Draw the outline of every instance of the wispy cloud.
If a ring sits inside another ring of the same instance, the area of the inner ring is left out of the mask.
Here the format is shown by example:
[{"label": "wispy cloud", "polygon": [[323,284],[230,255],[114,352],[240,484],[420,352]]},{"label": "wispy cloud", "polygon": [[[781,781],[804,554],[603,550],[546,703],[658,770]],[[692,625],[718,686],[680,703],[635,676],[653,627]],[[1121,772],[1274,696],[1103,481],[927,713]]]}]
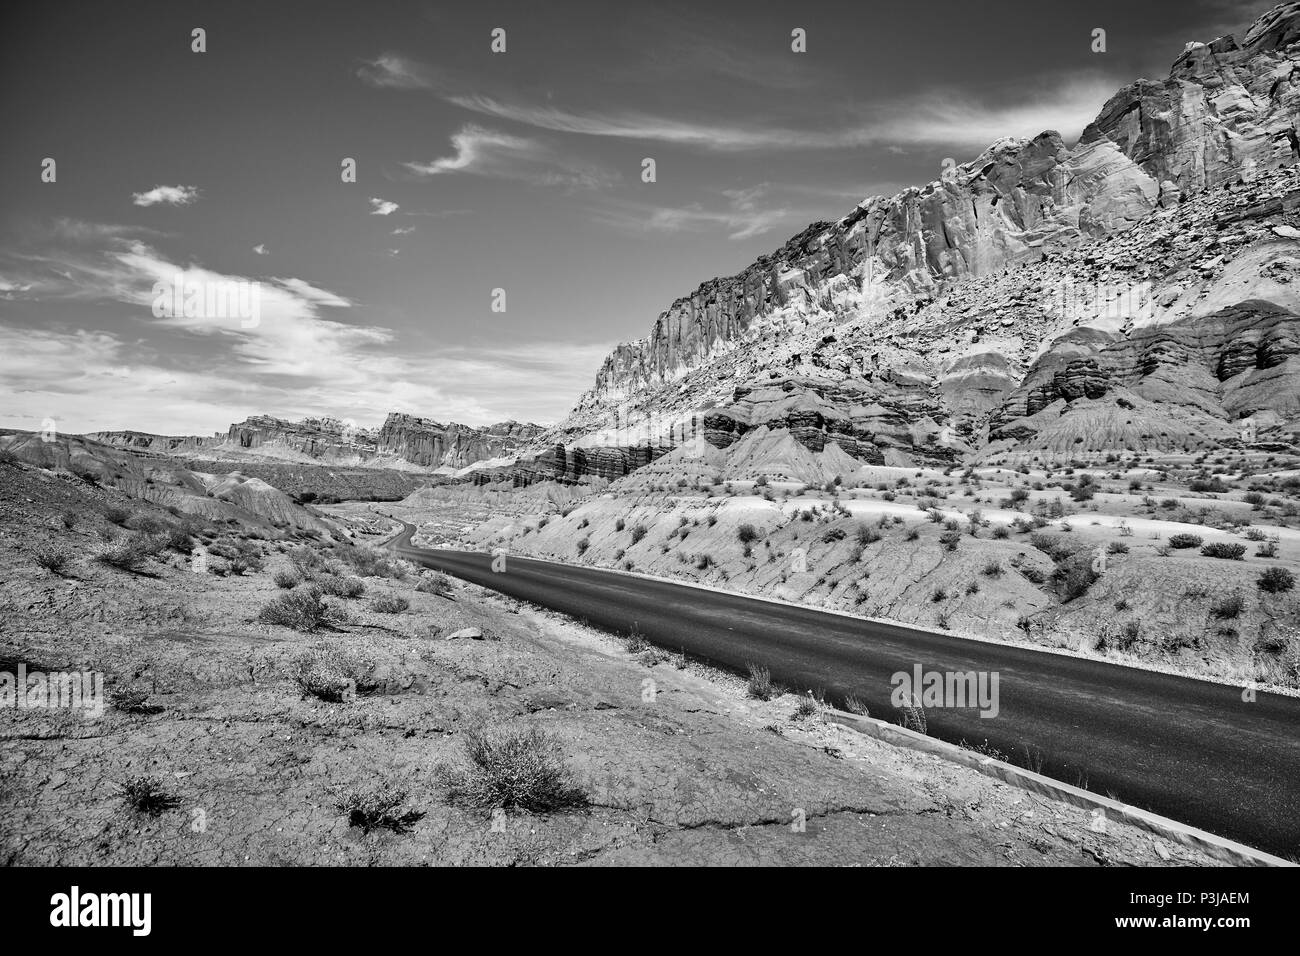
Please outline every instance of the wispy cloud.
[{"label": "wispy cloud", "polygon": [[404,226],[393,229],[391,234],[397,236],[407,235],[413,233],[417,227],[411,226]]},{"label": "wispy cloud", "polygon": [[616,180],[616,175],[596,165],[565,156],[540,140],[492,130],[469,123],[450,137],[454,154],[424,162],[407,162],[402,165],[417,176],[426,177],[457,173],[465,173],[488,177],[523,181],[536,184],[588,189],[602,188]]},{"label": "wispy cloud", "polygon": [[593,211],[593,219],[632,234],[674,233],[720,229],[731,240],[746,240],[773,230],[805,223],[823,213],[827,207],[843,212],[863,197],[855,190],[785,186],[764,182],[749,187],[719,190],[727,201],[725,206],[692,203],[676,206],[657,206],[643,203],[611,202]]},{"label": "wispy cloud", "polygon": [[370,199],[369,201],[373,208],[371,214],[374,215],[386,216],[391,214],[400,208],[397,203],[375,197]]},{"label": "wispy cloud", "polygon": [[482,95],[452,96],[451,100],[462,108],[548,130],[593,136],[655,141],[719,151],[829,149],[882,145],[897,148],[913,145],[948,145],[979,149],[1005,136],[1033,137],[1047,129],[1056,129],[1068,138],[1078,135],[1114,91],[1114,83],[1099,79],[1081,82],[1015,102],[987,105],[956,92],[932,93],[904,104],[894,104],[871,118],[833,130],[804,130],[771,126],[758,122],[743,126],[671,119],[643,114],[574,113],[554,108],[505,103]]},{"label": "wispy cloud", "polygon": [[266,244],[259,244],[253,247],[253,252],[260,256],[268,255],[269,251],[265,245]]},{"label": "wispy cloud", "polygon": [[363,81],[375,87],[411,90],[432,88],[433,84],[428,68],[417,62],[393,53],[384,53],[372,60],[364,62],[356,72]]},{"label": "wispy cloud", "polygon": [[180,185],[175,186],[159,185],[147,191],[133,194],[133,203],[137,206],[146,207],[159,204],[178,205],[185,205],[190,204],[197,200],[199,193],[197,187]]},{"label": "wispy cloud", "polygon": [[[1030,83],[977,97],[960,90],[931,90],[911,98],[849,109],[826,103],[827,122],[802,128],[772,123],[770,117],[755,117],[752,122],[721,121],[705,117],[672,117],[634,110],[616,112],[567,109],[460,90],[417,62],[389,53],[374,59],[358,72],[368,83],[383,87],[426,90],[467,111],[552,132],[670,144],[723,152],[770,150],[822,150],[884,146],[898,150],[912,145],[945,146],[976,151],[1005,136],[1032,137],[1052,128],[1070,139],[1078,135],[1114,91],[1115,79],[1102,76],[1076,78],[1063,85],[1040,86]],[[507,133],[490,133],[472,124],[460,133],[457,154],[425,164],[409,164],[433,173],[475,168],[475,147],[511,150],[530,140]]]}]

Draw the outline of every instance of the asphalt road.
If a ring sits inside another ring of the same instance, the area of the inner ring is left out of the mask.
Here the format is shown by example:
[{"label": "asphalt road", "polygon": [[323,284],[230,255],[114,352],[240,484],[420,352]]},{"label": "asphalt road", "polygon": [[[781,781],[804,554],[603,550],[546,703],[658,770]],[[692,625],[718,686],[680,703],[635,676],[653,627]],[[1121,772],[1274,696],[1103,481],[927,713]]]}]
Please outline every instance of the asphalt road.
[{"label": "asphalt road", "polygon": [[869,705],[871,715],[893,720],[891,675],[915,670],[998,673],[998,715],[981,718],[978,708],[926,708],[930,734],[951,742],[987,743],[1015,762],[1065,781],[1285,857],[1300,857],[1300,699],[1258,692],[1253,702],[1242,701],[1242,689],[1095,661],[976,641],[908,627],[863,621],[818,611],[608,572],[508,556],[505,573],[493,573],[488,554],[416,548],[410,542],[412,525],[387,545],[411,561],[622,634],[634,626],[655,644],[743,675],[751,661],[768,666],[775,681],[796,690],[821,689],[833,704],[852,693]]}]

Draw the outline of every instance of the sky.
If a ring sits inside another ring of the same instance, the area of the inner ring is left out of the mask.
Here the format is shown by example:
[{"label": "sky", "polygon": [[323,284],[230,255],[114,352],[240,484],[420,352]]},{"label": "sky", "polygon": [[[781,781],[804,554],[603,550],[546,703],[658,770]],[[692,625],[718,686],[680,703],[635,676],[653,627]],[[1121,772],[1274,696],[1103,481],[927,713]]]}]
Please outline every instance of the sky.
[{"label": "sky", "polygon": [[[557,422],[573,406],[615,344],[644,337],[662,311],[712,277],[735,273],[814,221],[840,218],[863,199],[938,179],[945,158],[968,161],[996,138],[1056,129],[1072,140],[1117,89],[1139,77],[1163,79],[1185,43],[1239,31],[1271,3],[1200,0],[761,2],[325,2],[5,0],[0,22],[0,427],[75,432],[128,429],[167,434],[211,434],[253,414],[335,417],[374,427],[392,410],[476,426],[506,420]],[[1105,30],[1105,52],[1093,51],[1095,30]]]}]

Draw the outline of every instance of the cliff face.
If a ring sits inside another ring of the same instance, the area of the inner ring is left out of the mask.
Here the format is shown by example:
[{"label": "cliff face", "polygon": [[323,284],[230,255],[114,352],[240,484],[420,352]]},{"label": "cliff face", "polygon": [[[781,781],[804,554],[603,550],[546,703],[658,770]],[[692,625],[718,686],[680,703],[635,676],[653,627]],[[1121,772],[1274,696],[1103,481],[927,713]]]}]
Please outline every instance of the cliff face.
[{"label": "cliff face", "polygon": [[541,426],[510,421],[477,429],[453,423],[445,425],[432,420],[391,412],[375,437],[379,454],[393,456],[424,467],[445,467],[459,469],[478,462],[512,455],[543,431]]},{"label": "cliff face", "polygon": [[161,436],[135,432],[107,432],[86,436],[107,445],[162,455],[220,457],[224,454],[255,458],[360,467],[380,467],[428,470],[464,468],[480,461],[511,455],[542,431],[541,426],[509,422],[478,428],[452,423],[447,424],[400,413],[390,413],[380,429],[361,428],[335,418],[310,418],[295,422],[261,414],[231,425],[226,433],[207,438],[188,436]]},{"label": "cliff face", "polygon": [[1300,4],[1288,2],[1261,18],[1240,42],[1228,35],[1209,44],[1189,44],[1164,82],[1138,81],[1115,94],[1074,147],[1067,147],[1056,133],[1046,132],[1032,140],[1005,139],[935,183],[887,198],[872,197],[836,223],[817,223],[737,275],[710,280],[662,312],[646,339],[617,347],[574,412],[625,399],[654,384],[674,380],[750,335],[768,319],[813,318],[840,309],[912,312],[968,278],[982,276],[1133,227],[1164,202],[1240,177],[1250,177],[1300,160],[1295,120],[1300,109],[1300,51]]},{"label": "cliff face", "polygon": [[[564,423],[543,433],[521,457],[519,472],[615,477],[676,447],[684,423],[715,448],[725,448],[760,426],[785,430],[812,452],[834,444],[863,462],[1064,456],[1150,447],[1204,447],[1236,436],[1235,419],[1256,415],[1275,441],[1300,432],[1291,355],[1283,344],[1251,345],[1289,341],[1300,300],[1300,85],[1300,4],[1291,1],[1262,16],[1242,37],[1188,45],[1164,81],[1139,80],[1115,94],[1072,147],[1051,130],[1029,140],[1005,138],[929,185],[866,200],[839,221],[815,223],[735,276],[712,279],[662,312],[646,339],[617,347]],[[627,436],[627,421],[649,422],[646,436]],[[1144,407],[1138,424],[1119,400]],[[1288,393],[1265,398],[1265,382]]]}]

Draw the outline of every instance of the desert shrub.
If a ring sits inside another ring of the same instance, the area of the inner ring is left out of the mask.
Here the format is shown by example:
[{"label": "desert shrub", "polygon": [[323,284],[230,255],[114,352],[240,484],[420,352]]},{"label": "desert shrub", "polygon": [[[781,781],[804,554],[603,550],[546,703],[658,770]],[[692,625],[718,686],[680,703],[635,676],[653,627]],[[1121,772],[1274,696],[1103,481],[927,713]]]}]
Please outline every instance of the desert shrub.
[{"label": "desert shrub", "polygon": [[444,575],[427,571],[422,577],[416,588],[417,592],[433,594],[442,597],[450,597],[452,592],[450,583]]},{"label": "desert shrub", "polygon": [[48,545],[37,548],[33,553],[33,560],[41,567],[55,574],[62,574],[72,560],[72,553],[67,549],[57,545]]},{"label": "desert shrub", "polygon": [[450,803],[476,809],[517,808],[534,814],[583,808],[588,802],[586,795],[570,778],[559,742],[539,727],[526,730],[470,730],[464,736],[464,764],[440,766],[439,772]]},{"label": "desert shrub", "polygon": [[740,542],[744,544],[749,544],[759,539],[759,534],[753,525],[745,523],[739,526],[737,530],[737,535]]},{"label": "desert shrub", "polygon": [[333,628],[348,622],[346,611],[324,599],[320,587],[310,586],[293,590],[272,600],[262,608],[256,620],[265,623],[288,627],[300,631],[309,632],[328,627]]},{"label": "desert shrub", "polygon": [[302,693],[327,702],[341,702],[359,689],[364,689],[375,664],[350,646],[337,642],[326,641],[308,648],[293,658],[289,665],[290,675]]},{"label": "desert shrub", "polygon": [[1081,550],[1081,546],[1077,539],[1069,535],[1037,532],[1030,534],[1030,542],[1032,546],[1046,554],[1057,564],[1069,561]]},{"label": "desert shrub", "polygon": [[831,543],[843,540],[846,536],[846,531],[842,528],[836,527],[827,530],[823,535],[821,539],[823,543]]},{"label": "desert shrub", "polygon": [[919,537],[919,531],[915,528],[910,528],[905,535],[905,540],[910,541],[916,541]]},{"label": "desert shrub", "polygon": [[370,608],[377,613],[395,614],[403,612],[409,609],[409,600],[402,596],[393,594],[375,596],[370,604]]},{"label": "desert shrub", "polygon": [[1129,547],[1126,543],[1115,541],[1113,541],[1108,544],[1107,549],[1108,553],[1113,555],[1126,554],[1129,552]]},{"label": "desert shrub", "polygon": [[406,564],[372,548],[353,547],[353,548],[340,549],[343,560],[352,566],[356,573],[364,577],[380,577],[399,580],[405,577],[407,570]]},{"label": "desert shrub", "polygon": [[161,540],[151,538],[139,532],[135,532],[95,556],[96,561],[121,570],[138,571],[149,559],[157,554],[161,548]]},{"label": "desert shrub", "polygon": [[714,560],[709,554],[705,553],[699,555],[697,558],[696,567],[700,570],[706,570],[715,564]]},{"label": "desert shrub", "polygon": [[1295,585],[1294,575],[1288,570],[1283,568],[1273,567],[1265,570],[1256,581],[1259,589],[1268,593],[1279,593],[1291,591]]},{"label": "desert shrub", "polygon": [[779,695],[771,679],[769,668],[751,662],[748,667],[747,695],[752,698],[765,701]]},{"label": "desert shrub", "polygon": [[341,791],[335,807],[348,818],[349,826],[358,827],[366,834],[375,829],[387,829],[399,834],[407,832],[413,824],[423,817],[423,813],[407,807],[408,791],[388,780],[381,779],[351,786]]},{"label": "desert shrub", "polygon": [[622,532],[625,527],[625,523],[624,519],[620,518],[616,520],[615,528],[616,532]]},{"label": "desert shrub", "polygon": [[1168,546],[1174,549],[1187,549],[1199,547],[1202,543],[1203,539],[1198,535],[1187,533],[1178,533],[1170,536],[1168,540]]},{"label": "desert shrub", "polygon": [[164,529],[163,536],[165,548],[187,555],[193,549],[194,543],[193,534],[189,528],[181,526],[168,526]]},{"label": "desert shrub", "polygon": [[993,538],[999,540],[1008,538],[1010,533],[1009,529],[1003,525],[998,525],[993,528],[992,533]]},{"label": "desert shrub", "polygon": [[104,516],[110,523],[125,527],[132,514],[126,508],[119,506],[111,505],[104,508]]},{"label": "desert shrub", "polygon": [[1257,542],[1266,540],[1266,535],[1264,531],[1258,528],[1250,527],[1243,532],[1243,537],[1252,542]]},{"label": "desert shrub", "polygon": [[578,554],[581,555],[585,553],[590,547],[590,542],[588,538],[583,538],[578,542],[576,546]]},{"label": "desert shrub", "polygon": [[122,786],[124,798],[128,805],[137,812],[152,816],[159,816],[166,811],[179,805],[179,800],[169,793],[162,780],[155,776],[147,775],[139,775],[127,779]]},{"label": "desert shrub", "polygon": [[941,586],[934,588],[931,597],[932,602],[936,603],[941,602],[947,598],[948,594],[945,588]]},{"label": "desert shrub", "polygon": [[1278,542],[1274,540],[1268,540],[1260,545],[1256,551],[1256,556],[1260,557],[1271,558],[1277,557],[1278,549]]},{"label": "desert shrub", "polygon": [[1254,647],[1258,650],[1273,653],[1279,653],[1287,648],[1289,642],[1286,635],[1276,631],[1265,634],[1260,634],[1254,643]]},{"label": "desert shrub", "polygon": [[1057,566],[1053,573],[1052,578],[1062,603],[1068,602],[1084,595],[1100,576],[1093,570],[1091,557],[1085,553],[1071,558]]},{"label": "desert shrub", "polygon": [[290,589],[298,585],[302,580],[293,570],[279,570],[273,576],[273,580],[276,585],[283,589]]},{"label": "desert shrub", "polygon": [[315,586],[325,595],[347,599],[354,599],[360,597],[366,590],[365,584],[357,577],[349,575],[322,574],[315,577]]},{"label": "desert shrub", "polygon": [[153,515],[145,514],[133,515],[127,520],[126,527],[150,535],[157,535],[161,534],[169,529],[169,525]]},{"label": "desert shrub", "polygon": [[1245,554],[1246,546],[1238,543],[1214,542],[1203,546],[1199,551],[1204,556],[1229,560],[1242,560]]},{"label": "desert shrub", "polygon": [[647,533],[646,527],[642,524],[638,524],[632,528],[631,534],[632,542],[634,545],[644,538]]},{"label": "desert shrub", "polygon": [[1018,568],[1022,576],[1032,583],[1037,585],[1043,583],[1046,579],[1045,575],[1040,569],[1033,565],[1026,564]]},{"label": "desert shrub", "polygon": [[962,537],[960,531],[956,530],[946,530],[940,534],[939,540],[946,550],[951,551],[956,551]]},{"label": "desert shrub", "polygon": [[1238,617],[1244,609],[1244,596],[1239,592],[1234,591],[1222,597],[1210,606],[1210,614],[1217,619],[1230,619]]},{"label": "desert shrub", "polygon": [[987,562],[981,572],[986,576],[995,578],[1002,575],[1004,570],[1000,562],[994,560]]}]

